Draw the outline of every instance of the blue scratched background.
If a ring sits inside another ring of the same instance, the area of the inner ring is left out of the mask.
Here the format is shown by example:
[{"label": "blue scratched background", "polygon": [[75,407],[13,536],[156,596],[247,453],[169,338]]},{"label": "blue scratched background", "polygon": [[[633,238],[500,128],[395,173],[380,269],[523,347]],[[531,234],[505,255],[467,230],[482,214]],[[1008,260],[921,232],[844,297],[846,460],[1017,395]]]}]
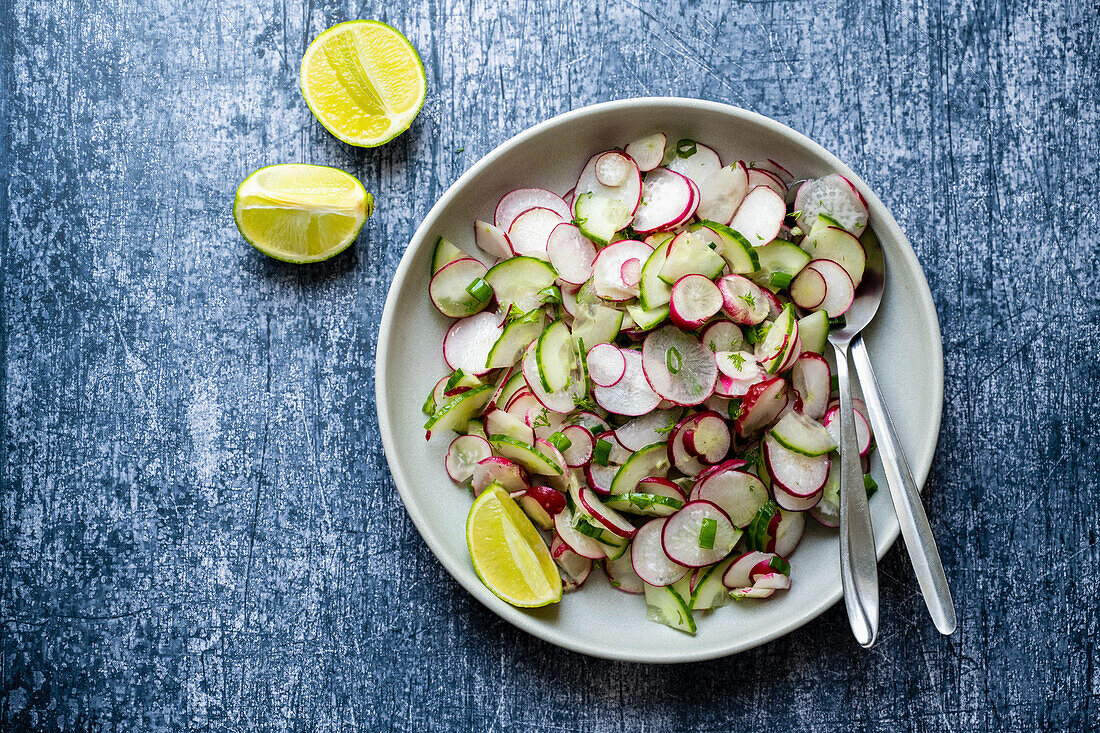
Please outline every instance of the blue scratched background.
[{"label": "blue scratched background", "polygon": [[[0,311],[0,414],[0,729],[15,731],[304,730],[777,731],[1082,730],[1100,728],[1100,656],[1097,649],[1100,499],[1100,322],[1097,181],[1100,176],[1100,2],[1090,1],[642,0],[444,0],[348,3],[1,0],[0,5]],[[783,639],[730,659],[678,667],[615,664],[559,650],[498,621],[448,577],[421,541],[396,495],[377,436],[372,363],[384,294],[414,227],[448,185],[491,148],[535,122],[590,102],[665,93],[722,100],[772,116],[821,142],[851,164],[894,210],[926,269],[943,327],[947,376],[943,428],[926,498],[959,609],[959,632],[942,639],[927,620],[903,551],[896,546],[882,563],[882,641],[869,653],[852,643],[841,606]],[[429,82],[428,103],[410,131],[379,150],[355,150],[336,141],[310,115],[297,88],[297,66],[308,41],[336,21],[379,18],[405,31],[422,54]],[[296,161],[335,165],[360,177],[377,198],[377,212],[354,247],[325,265],[297,268],[265,259],[240,240],[229,212],[235,186],[257,166]]]}]

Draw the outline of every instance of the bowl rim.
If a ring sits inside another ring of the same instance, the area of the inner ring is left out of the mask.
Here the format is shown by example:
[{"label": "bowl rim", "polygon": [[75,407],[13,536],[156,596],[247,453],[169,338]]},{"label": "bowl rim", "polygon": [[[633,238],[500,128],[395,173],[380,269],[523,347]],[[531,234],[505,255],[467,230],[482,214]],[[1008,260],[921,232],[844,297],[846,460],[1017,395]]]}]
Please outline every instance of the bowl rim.
[{"label": "bowl rim", "polygon": [[[937,446],[942,425],[944,386],[943,345],[938,316],[925,273],[909,241],[888,208],[862,178],[835,155],[805,135],[767,116],[723,102],[681,97],[635,97],[592,104],[561,113],[521,131],[493,148],[448,187],[423,218],[410,240],[391,281],[379,326],[375,360],[375,393],[377,417],[388,468],[404,505],[420,536],[450,576],[483,605],[514,626],[538,638],[571,651],[610,660],[649,663],[681,663],[723,658],[764,644],[790,633],[820,616],[842,598],[842,590],[824,595],[801,615],[751,639],[678,654],[626,653],[596,649],[573,640],[567,633],[544,625],[539,619],[498,599],[472,572],[465,573],[428,528],[428,523],[395,471],[398,452],[389,418],[389,398],[385,389],[390,333],[394,326],[397,295],[420,248],[425,246],[436,220],[470,181],[492,166],[512,148],[558,126],[601,113],[642,108],[694,109],[726,115],[738,122],[759,125],[806,148],[855,183],[872,208],[886,213],[876,221],[876,232],[898,243],[896,252],[917,275],[915,292],[928,316],[932,357],[934,438],[919,455],[908,456],[916,483],[923,491]],[[901,534],[897,517],[890,511],[884,531],[876,536],[877,558],[881,559]]]}]

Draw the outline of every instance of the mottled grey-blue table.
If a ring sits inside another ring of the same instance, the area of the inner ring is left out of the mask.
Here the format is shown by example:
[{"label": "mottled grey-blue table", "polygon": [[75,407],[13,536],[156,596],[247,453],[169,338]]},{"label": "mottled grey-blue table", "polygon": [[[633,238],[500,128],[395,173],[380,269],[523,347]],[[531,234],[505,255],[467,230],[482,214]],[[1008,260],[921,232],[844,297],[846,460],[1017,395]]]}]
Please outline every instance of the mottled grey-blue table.
[{"label": "mottled grey-blue table", "polygon": [[[1,0],[0,5],[0,351],[0,680],[0,730],[301,730],[778,731],[1097,730],[1100,715],[1098,658],[1100,354],[1097,181],[1100,176],[1100,5],[1094,0],[989,2],[864,0],[592,0],[442,0],[347,3]],[[786,638],[732,658],[677,668],[611,663],[560,650],[502,623],[451,580],[421,541],[397,497],[378,439],[373,382],[376,334],[386,289],[413,229],[437,197],[469,166],[512,134],[562,111],[613,98],[669,94],[721,100],[772,116],[822,143],[851,164],[893,209],[925,267],[941,319],[947,372],[943,430],[925,497],[958,605],[960,627],[952,638],[939,637],[926,617],[903,549],[896,545],[882,562],[882,640],[868,653],[852,642],[841,605]],[[308,41],[336,21],[379,18],[405,31],[422,54],[430,88],[425,108],[409,132],[382,148],[362,151],[337,142],[313,119],[297,88],[297,67]],[[377,212],[353,248],[323,265],[297,268],[266,259],[239,239],[229,210],[235,187],[253,169],[280,161],[331,164],[357,175],[377,198]]]}]

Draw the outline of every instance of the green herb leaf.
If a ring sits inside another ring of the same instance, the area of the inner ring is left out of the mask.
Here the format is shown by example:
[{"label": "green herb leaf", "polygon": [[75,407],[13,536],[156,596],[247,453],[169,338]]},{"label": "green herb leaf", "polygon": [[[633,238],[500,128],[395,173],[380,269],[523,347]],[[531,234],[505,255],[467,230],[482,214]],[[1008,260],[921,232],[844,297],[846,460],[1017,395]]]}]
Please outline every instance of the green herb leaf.
[{"label": "green herb leaf", "polygon": [[864,483],[867,494],[867,498],[870,499],[877,491],[879,487],[874,478],[869,474],[864,474]]},{"label": "green herb leaf", "polygon": [[788,561],[779,555],[775,555],[770,559],[769,564],[771,568],[786,576],[790,576],[791,567]]}]

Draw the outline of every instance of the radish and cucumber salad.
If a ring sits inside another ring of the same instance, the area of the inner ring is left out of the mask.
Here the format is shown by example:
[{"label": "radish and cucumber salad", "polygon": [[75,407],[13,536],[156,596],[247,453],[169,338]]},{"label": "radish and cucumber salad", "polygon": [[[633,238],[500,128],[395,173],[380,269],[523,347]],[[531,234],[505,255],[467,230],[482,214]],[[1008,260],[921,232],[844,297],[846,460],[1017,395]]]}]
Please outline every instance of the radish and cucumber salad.
[{"label": "radish and cucumber salad", "polygon": [[[567,195],[529,187],[504,194],[491,221],[475,221],[476,258],[440,237],[432,255],[428,296],[439,311],[454,320],[441,345],[450,372],[438,381],[424,405],[427,432],[456,431],[444,460],[449,476],[478,494],[495,484],[509,493],[544,535],[567,590],[578,589],[599,566],[615,589],[645,596],[649,619],[694,634],[694,614],[735,600],[767,598],[791,586],[791,555],[802,537],[807,515],[828,528],[838,525],[837,410],[830,365],[822,355],[830,327],[842,323],[862,278],[866,260],[862,241],[871,236],[866,203],[854,185],[838,173],[802,182],[776,160],[727,162],[703,143],[658,133],[590,157]],[[865,407],[856,400],[858,438],[865,461],[873,446]]]}]

